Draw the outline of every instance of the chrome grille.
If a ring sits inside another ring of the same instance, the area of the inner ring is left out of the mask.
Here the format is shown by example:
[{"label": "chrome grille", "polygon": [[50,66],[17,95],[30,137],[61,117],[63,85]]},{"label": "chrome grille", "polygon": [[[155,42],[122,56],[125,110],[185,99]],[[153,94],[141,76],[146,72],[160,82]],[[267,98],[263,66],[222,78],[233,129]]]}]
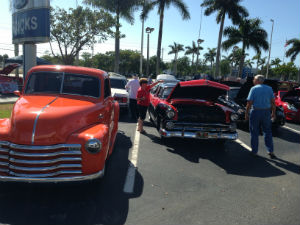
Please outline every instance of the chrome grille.
[{"label": "chrome grille", "polygon": [[210,123],[190,123],[176,122],[175,121],[173,130],[177,130],[194,131],[213,132],[230,132],[231,130],[231,126],[226,124]]},{"label": "chrome grille", "polygon": [[67,176],[78,175],[82,174],[81,155],[81,144],[62,144],[47,146],[40,146],[20,145],[12,143],[0,141],[0,172],[5,174],[6,176],[23,177],[33,178],[54,177],[60,177]]}]

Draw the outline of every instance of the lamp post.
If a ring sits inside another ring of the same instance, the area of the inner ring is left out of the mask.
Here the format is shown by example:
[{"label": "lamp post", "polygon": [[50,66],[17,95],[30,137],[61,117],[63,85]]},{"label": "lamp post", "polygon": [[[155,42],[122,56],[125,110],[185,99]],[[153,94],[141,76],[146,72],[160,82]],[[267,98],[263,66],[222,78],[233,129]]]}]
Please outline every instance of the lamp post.
[{"label": "lamp post", "polygon": [[273,19],[269,20],[272,22],[272,27],[270,40],[269,49],[269,53],[268,57],[267,66],[266,78],[268,78],[269,66],[270,57],[271,51],[272,41],[272,37],[274,24],[274,20]]},{"label": "lamp post", "polygon": [[147,63],[146,72],[146,76],[149,77],[149,45],[150,33],[154,31],[154,28],[148,27],[146,28],[147,38]]},{"label": "lamp post", "polygon": [[197,40],[198,48],[197,54],[196,65],[196,71],[197,73],[199,59],[200,49],[200,44],[205,41],[203,39],[199,39]]}]

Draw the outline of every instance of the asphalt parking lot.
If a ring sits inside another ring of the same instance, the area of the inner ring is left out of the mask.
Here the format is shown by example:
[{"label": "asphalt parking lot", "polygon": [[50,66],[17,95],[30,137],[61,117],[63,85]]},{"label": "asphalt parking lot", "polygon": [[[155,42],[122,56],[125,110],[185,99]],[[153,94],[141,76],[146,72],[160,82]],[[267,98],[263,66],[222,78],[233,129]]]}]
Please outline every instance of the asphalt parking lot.
[{"label": "asphalt parking lot", "polygon": [[255,158],[251,157],[248,150],[250,144],[249,133],[245,131],[239,130],[239,141],[228,142],[223,146],[213,142],[194,140],[171,139],[164,143],[160,140],[157,132],[148,121],[145,125],[147,135],[136,135],[136,123],[130,122],[127,116],[122,115],[120,119],[118,135],[114,151],[108,163],[105,177],[100,182],[92,182],[62,185],[58,184],[47,185],[27,184],[0,184],[0,224],[160,224],[227,224],[298,225],[300,220],[299,210],[300,206],[300,165],[300,125],[287,123],[286,127],[280,128],[274,134],[275,152],[279,159],[268,159],[263,142],[263,137],[260,136],[259,157]]}]

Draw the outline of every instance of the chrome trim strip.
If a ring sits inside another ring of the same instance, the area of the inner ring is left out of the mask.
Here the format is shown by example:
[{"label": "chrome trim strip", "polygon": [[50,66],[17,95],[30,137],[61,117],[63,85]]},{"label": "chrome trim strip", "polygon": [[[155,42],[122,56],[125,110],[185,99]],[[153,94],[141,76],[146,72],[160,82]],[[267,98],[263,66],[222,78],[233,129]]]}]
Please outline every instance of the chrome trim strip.
[{"label": "chrome trim strip", "polygon": [[7,166],[8,168],[9,164],[10,163],[0,161],[0,166]]},{"label": "chrome trim strip", "polygon": [[35,133],[36,131],[37,122],[41,113],[51,104],[59,97],[55,97],[55,99],[50,102],[45,106],[38,112],[36,117],[34,123],[32,134],[32,136],[31,143],[34,144]]},{"label": "chrome trim strip", "polygon": [[81,161],[81,158],[75,157],[74,158],[70,157],[63,157],[61,158],[54,159],[48,160],[23,160],[12,158],[9,159],[10,162],[24,164],[28,164],[33,165],[38,164],[36,165],[45,164],[49,164],[61,162],[79,161]]},{"label": "chrome trim strip", "polygon": [[213,127],[217,126],[222,127],[229,127],[230,125],[230,124],[214,123],[194,123],[178,122],[170,120],[172,123],[173,121],[175,125],[190,126],[205,126],[210,127],[214,126]]},{"label": "chrome trim strip", "polygon": [[9,149],[4,148],[0,148],[0,153],[8,153],[9,151]]},{"label": "chrome trim strip", "polygon": [[[0,172],[3,172],[8,173],[10,171],[8,169],[0,168]],[[0,175],[0,179],[1,181],[1,177]]]},{"label": "chrome trim strip", "polygon": [[9,154],[12,156],[29,157],[33,157],[33,158],[37,157],[41,158],[46,157],[53,157],[65,155],[81,155],[81,152],[79,151],[64,151],[49,153],[23,153],[14,151],[10,151]]},{"label": "chrome trim strip", "polygon": [[160,129],[159,131],[160,135],[167,138],[172,137],[190,138],[199,139],[223,139],[234,140],[238,138],[238,136],[237,132],[233,133],[226,133],[216,132],[218,133],[211,132],[207,132],[208,134],[207,138],[198,137],[197,134],[197,132],[188,132],[183,130],[181,131],[168,131],[164,129]]},{"label": "chrome trim strip", "polygon": [[0,155],[0,159],[3,159],[8,160],[9,158],[9,156],[7,155]]},{"label": "chrome trim strip", "polygon": [[[0,181],[15,182],[25,182],[32,183],[30,182],[43,183],[47,183],[66,182],[73,182],[82,181],[91,180],[103,177],[104,175],[104,170],[105,169],[93,174],[83,176],[65,177],[59,177],[55,178],[51,177],[45,178],[36,178],[25,176],[14,177],[8,176],[0,176]],[[1,172],[1,168],[0,170]]]},{"label": "chrome trim strip", "polygon": [[73,148],[79,150],[81,149],[81,145],[79,144],[59,144],[55,145],[41,146],[23,145],[20,145],[12,143],[5,141],[0,141],[0,145],[7,146],[14,149],[27,150],[53,150],[62,148],[66,148],[73,149]]},{"label": "chrome trim strip", "polygon": [[16,173],[11,171],[8,173],[14,176],[21,177],[36,178],[51,177],[64,174],[81,174],[82,172],[78,170],[71,170],[69,171],[59,171],[51,173],[45,174],[26,174]]},{"label": "chrome trim strip", "polygon": [[18,166],[10,165],[9,164],[9,169],[24,171],[31,172],[40,172],[49,171],[57,169],[75,168],[80,168],[82,167],[81,164],[61,164],[59,165],[47,167],[30,167],[32,168]]}]

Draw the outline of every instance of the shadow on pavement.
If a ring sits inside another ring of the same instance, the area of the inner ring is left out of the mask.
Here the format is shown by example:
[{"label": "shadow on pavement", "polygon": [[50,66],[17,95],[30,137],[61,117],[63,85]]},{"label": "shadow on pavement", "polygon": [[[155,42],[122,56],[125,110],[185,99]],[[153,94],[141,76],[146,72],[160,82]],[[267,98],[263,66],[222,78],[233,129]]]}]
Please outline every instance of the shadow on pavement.
[{"label": "shadow on pavement", "polygon": [[0,223],[9,224],[22,224],[26,225],[41,224],[78,224],[82,225],[87,224],[124,224],[127,218],[129,206],[129,199],[138,197],[142,194],[144,182],[141,175],[137,170],[134,185],[134,190],[132,194],[123,193],[123,189],[130,163],[128,159],[129,150],[132,145],[130,138],[121,133],[118,133],[117,140],[114,151],[109,160],[106,169],[106,174],[102,180],[77,184],[15,184],[9,183],[0,185]]},{"label": "shadow on pavement", "polygon": [[296,143],[300,143],[300,134],[298,134],[294,132],[284,128],[285,127],[282,127],[278,128],[276,132],[273,132],[273,137],[276,137],[289,142]]},{"label": "shadow on pavement", "polygon": [[[259,177],[269,177],[278,176],[286,174],[286,173],[273,165],[269,161],[269,160],[263,157],[254,157],[250,155],[248,150],[245,149],[237,143],[235,142],[228,141],[224,146],[213,141],[190,140],[186,139],[168,139],[166,142],[166,150],[173,154],[177,154],[181,156],[187,160],[194,163],[201,163],[201,160],[209,160],[217,165],[224,170],[229,174],[244,176]],[[292,172],[297,172],[298,165],[293,164],[286,161],[285,167],[281,167]],[[157,142],[158,137],[150,134],[146,134],[152,141]]]}]

